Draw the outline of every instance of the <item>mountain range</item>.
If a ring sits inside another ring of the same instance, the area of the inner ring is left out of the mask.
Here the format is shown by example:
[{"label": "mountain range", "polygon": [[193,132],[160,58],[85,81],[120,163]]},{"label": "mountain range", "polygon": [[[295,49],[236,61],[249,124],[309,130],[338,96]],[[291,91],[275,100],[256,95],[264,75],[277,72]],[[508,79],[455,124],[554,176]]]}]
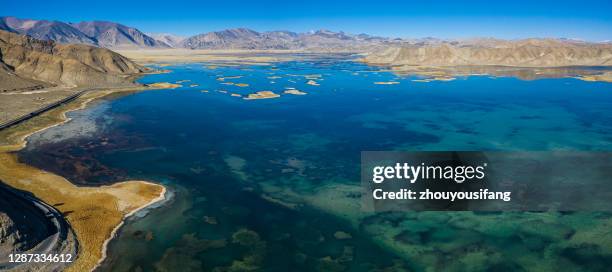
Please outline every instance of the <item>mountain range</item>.
[{"label": "mountain range", "polygon": [[254,49],[258,50],[275,49],[288,49],[297,50],[301,49],[320,50],[361,50],[392,42],[392,39],[372,36],[365,34],[354,35],[341,32],[334,32],[327,30],[321,30],[304,33],[299,33],[287,31],[275,31],[259,32],[244,28],[239,28],[201,34],[184,39],[178,46],[183,48],[196,49]]},{"label": "mountain range", "polygon": [[[446,45],[459,48],[507,47],[516,42],[491,38],[481,38],[457,40],[447,40],[428,37],[416,39],[407,39],[380,37],[366,34],[352,34],[322,30],[299,33],[288,31],[272,31],[260,32],[245,28],[236,28],[204,33],[188,37],[183,37],[166,33],[152,33],[146,34],[135,28],[112,22],[100,21],[94,21],[75,23],[68,23],[57,21],[22,19],[8,16],[0,18],[0,30],[27,35],[40,40],[52,40],[59,43],[79,43],[114,49],[178,48],[195,49],[230,49],[263,50],[272,49],[289,50],[334,51],[356,51],[361,52],[382,51],[387,48],[399,48],[434,47],[440,45]],[[567,39],[531,39],[533,46],[535,41],[539,41],[541,46],[552,40],[558,43],[573,45],[586,43]]]},{"label": "mountain range", "polygon": [[363,60],[368,63],[381,65],[402,66],[408,68],[417,66],[421,67],[442,66],[503,66],[526,67],[550,67],[573,66],[612,66],[612,43],[589,43],[581,41],[562,39],[526,39],[513,41],[493,39],[471,39],[462,41],[448,42],[441,42],[427,45],[411,44],[390,47],[369,53]]},{"label": "mountain range", "polygon": [[166,48],[171,47],[166,44],[151,37],[134,28],[111,22],[97,21],[74,23],[67,23],[56,21],[21,19],[13,17],[0,17],[0,30],[2,30],[27,35],[40,40],[51,40],[60,43],[76,43],[92,45],[109,48]]},{"label": "mountain range", "polygon": [[480,38],[453,40],[447,40],[428,37],[417,39],[406,39],[379,37],[365,34],[352,34],[322,30],[299,33],[288,31],[272,31],[260,32],[245,28],[237,28],[205,33],[189,37],[182,37],[170,34],[146,34],[134,28],[111,22],[97,21],[74,23],[67,23],[56,21],[21,19],[13,17],[0,17],[0,30],[27,35],[40,40],[49,40],[62,44],[73,44],[77,43],[113,49],[179,48],[192,49],[295,50],[301,50],[321,52],[357,52],[368,53],[363,61],[374,64],[401,66],[460,66],[489,65],[533,67],[612,65],[612,42],[592,43],[569,39],[548,39],[544,38],[516,40],[506,40],[491,38]]},{"label": "mountain range", "polygon": [[355,35],[327,30],[321,30],[304,33],[299,33],[287,31],[275,31],[259,32],[244,28],[237,28],[205,33],[189,37],[182,37],[170,34],[146,34],[135,28],[116,23],[103,21],[95,21],[75,23],[68,23],[56,21],[23,19],[7,16],[9,17],[0,17],[0,30],[27,35],[40,40],[51,40],[60,43],[79,43],[114,49],[147,48],[176,48],[199,49],[256,49],[260,50],[273,49],[289,49],[298,50],[302,49],[319,50],[356,50],[363,51],[382,44],[396,43],[403,40],[379,37],[362,34]]}]

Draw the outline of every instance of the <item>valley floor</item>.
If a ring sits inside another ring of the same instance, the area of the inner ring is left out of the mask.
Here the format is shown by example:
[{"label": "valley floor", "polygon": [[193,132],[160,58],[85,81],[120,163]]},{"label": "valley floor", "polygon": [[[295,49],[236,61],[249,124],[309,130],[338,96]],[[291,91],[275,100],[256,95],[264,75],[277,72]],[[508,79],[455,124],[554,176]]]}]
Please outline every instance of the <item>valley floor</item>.
[{"label": "valley floor", "polygon": [[265,64],[273,62],[286,61],[293,60],[299,58],[296,54],[305,52],[294,50],[200,50],[178,49],[150,49],[146,50],[138,49],[132,50],[117,50],[115,51],[139,63],[154,63],[158,62],[162,63],[169,62],[219,62],[232,63],[239,62],[242,64],[254,63],[255,64]]},{"label": "valley floor", "polygon": [[0,122],[1,124],[37,110],[53,103],[75,94],[79,92],[79,89],[73,88],[52,87],[43,89],[30,91],[20,91],[0,93]]}]

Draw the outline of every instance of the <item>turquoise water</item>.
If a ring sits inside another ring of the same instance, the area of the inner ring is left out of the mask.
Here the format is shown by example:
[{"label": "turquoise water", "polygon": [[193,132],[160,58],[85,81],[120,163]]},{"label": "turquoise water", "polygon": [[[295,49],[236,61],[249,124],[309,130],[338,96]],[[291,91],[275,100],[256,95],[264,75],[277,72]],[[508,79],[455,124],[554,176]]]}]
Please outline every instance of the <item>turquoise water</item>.
[{"label": "turquoise water", "polygon": [[[262,65],[211,66],[203,63],[182,64],[166,67],[171,73],[145,76],[142,83],[188,81],[179,89],[142,92],[100,102],[90,108],[72,114],[73,125],[60,126],[33,136],[27,149],[20,153],[20,158],[34,165],[63,175],[80,184],[101,184],[129,178],[153,180],[167,184],[175,196],[164,207],[150,211],[147,217],[130,221],[110,247],[110,257],[101,270],[126,271],[146,270],[175,271],[203,270],[220,271],[389,271],[434,269],[447,271],[506,270],[604,270],[612,264],[612,234],[608,231],[612,216],[602,213],[449,213],[439,212],[367,214],[360,211],[360,152],[366,150],[612,150],[612,84],[587,82],[569,78],[526,81],[510,77],[470,76],[447,82],[414,82],[415,76],[400,77],[379,68],[337,58],[322,58]],[[280,99],[244,100],[229,93],[244,94],[267,90],[281,94]],[[295,88],[308,93],[301,96],[281,93],[287,88]],[[376,85],[381,81],[398,81],[396,85]],[[247,87],[221,84],[225,82],[246,83]],[[320,86],[306,84],[310,78]]]}]

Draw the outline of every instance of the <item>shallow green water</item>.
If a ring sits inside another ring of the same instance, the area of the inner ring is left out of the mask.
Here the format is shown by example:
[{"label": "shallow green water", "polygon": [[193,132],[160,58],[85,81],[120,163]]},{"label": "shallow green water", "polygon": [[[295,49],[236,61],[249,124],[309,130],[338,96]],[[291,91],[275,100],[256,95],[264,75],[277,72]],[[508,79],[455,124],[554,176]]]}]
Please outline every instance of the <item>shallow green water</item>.
[{"label": "shallow green water", "polygon": [[[168,67],[173,73],[146,76],[142,82],[191,80],[178,89],[144,92],[102,102],[93,107],[73,114],[74,122],[34,135],[27,149],[19,153],[22,160],[63,175],[78,183],[95,184],[130,178],[154,180],[168,185],[174,196],[170,202],[140,219],[130,221],[110,247],[110,257],[102,270],[125,271],[142,270],[289,271],[366,271],[389,269],[463,271],[486,270],[506,271],[527,270],[574,271],[580,267],[590,270],[604,270],[612,264],[612,235],[608,230],[612,222],[610,215],[602,213],[452,213],[434,212],[366,214],[359,209],[359,162],[363,150],[612,150],[612,84],[585,82],[574,79],[545,79],[525,81],[514,78],[480,76],[462,77],[450,82],[413,82],[414,77],[402,77],[357,63],[336,58],[315,58],[307,61],[278,63],[270,66],[242,65],[210,69],[207,64],[187,64]],[[296,88],[309,94],[301,96],[284,94],[278,99],[246,100],[231,95],[266,90],[282,93],[286,88]],[[397,85],[375,85],[379,81],[399,81]],[[225,82],[248,83],[248,87],[221,84]],[[306,85],[309,79],[315,80],[320,86]]]}]

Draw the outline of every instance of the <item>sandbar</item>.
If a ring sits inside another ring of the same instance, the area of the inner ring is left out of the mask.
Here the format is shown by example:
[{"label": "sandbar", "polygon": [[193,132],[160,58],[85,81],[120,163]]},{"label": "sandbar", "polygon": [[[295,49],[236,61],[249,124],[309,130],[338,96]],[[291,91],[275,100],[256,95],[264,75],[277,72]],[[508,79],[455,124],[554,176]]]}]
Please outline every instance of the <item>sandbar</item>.
[{"label": "sandbar", "polygon": [[157,83],[153,83],[145,85],[153,89],[174,89],[182,87],[182,85],[180,84],[171,83],[167,82],[161,82]]},{"label": "sandbar", "polygon": [[225,79],[238,79],[244,77],[242,76],[228,76],[226,77],[221,77],[217,78],[217,81],[225,81]]},{"label": "sandbar", "polygon": [[305,95],[308,93],[295,89],[288,89],[283,92],[283,93],[287,94],[298,95]]},{"label": "sandbar", "polygon": [[316,82],[317,81],[311,80],[309,80],[306,84],[314,86],[318,86],[321,85]]},{"label": "sandbar", "polygon": [[411,80],[414,82],[425,82],[442,81],[452,81],[456,79],[455,77],[435,77],[431,78],[421,79],[417,79]]},{"label": "sandbar", "polygon": [[585,81],[596,82],[596,81],[603,82],[612,82],[612,71],[609,71],[604,73],[595,75],[587,75],[575,77],[578,79]]},{"label": "sandbar", "polygon": [[374,84],[381,85],[389,85],[400,84],[400,82],[394,81],[390,81],[386,82],[374,82]]},{"label": "sandbar", "polygon": [[243,99],[247,100],[266,99],[277,98],[281,96],[271,91],[259,91],[255,93],[248,94],[248,96],[243,98]]}]

